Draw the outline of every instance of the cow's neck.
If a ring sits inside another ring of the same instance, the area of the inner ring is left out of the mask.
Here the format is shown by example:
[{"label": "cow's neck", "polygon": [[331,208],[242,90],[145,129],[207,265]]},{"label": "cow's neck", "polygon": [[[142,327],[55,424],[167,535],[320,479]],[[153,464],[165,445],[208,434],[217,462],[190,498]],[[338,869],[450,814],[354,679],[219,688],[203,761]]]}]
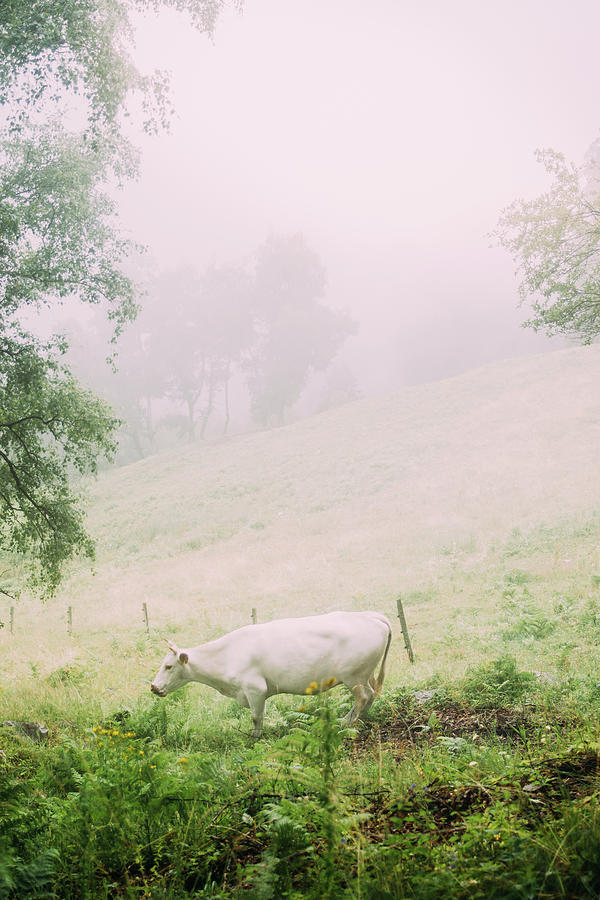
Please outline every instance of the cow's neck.
[{"label": "cow's neck", "polygon": [[206,684],[224,694],[228,696],[235,696],[236,692],[235,686],[226,678],[223,650],[212,642],[195,647],[188,651],[190,674],[191,680]]}]

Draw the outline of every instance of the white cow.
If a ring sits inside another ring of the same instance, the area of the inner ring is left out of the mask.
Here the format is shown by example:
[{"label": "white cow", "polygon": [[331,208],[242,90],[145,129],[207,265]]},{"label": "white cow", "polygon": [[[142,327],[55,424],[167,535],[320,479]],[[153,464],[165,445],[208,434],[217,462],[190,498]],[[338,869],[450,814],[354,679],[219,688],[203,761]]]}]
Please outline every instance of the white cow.
[{"label": "white cow", "polygon": [[[322,615],[276,620],[266,623],[242,627],[216,640],[183,651],[169,641],[169,651],[151,685],[151,691],[159,696],[164,696],[191,681],[207,684],[251,710],[254,738],[261,735],[265,702],[268,697],[279,693],[306,694],[328,689],[338,684],[344,684],[353,693],[355,702],[345,720],[348,725],[367,712],[375,695],[379,695],[385,676],[385,663],[391,639],[391,624],[385,616],[374,611],[356,612],[337,611]],[[381,659],[381,666],[376,679],[373,672]]]}]

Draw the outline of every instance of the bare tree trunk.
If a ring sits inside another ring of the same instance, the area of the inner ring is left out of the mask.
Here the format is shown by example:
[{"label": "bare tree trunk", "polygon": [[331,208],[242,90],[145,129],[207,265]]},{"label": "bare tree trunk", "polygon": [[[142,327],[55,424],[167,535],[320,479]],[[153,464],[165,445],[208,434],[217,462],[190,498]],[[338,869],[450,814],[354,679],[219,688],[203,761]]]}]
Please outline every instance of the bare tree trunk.
[{"label": "bare tree trunk", "polygon": [[188,411],[188,437],[191,443],[193,442],[195,437],[195,429],[196,425],[195,420],[195,406],[197,398],[195,398],[189,394],[185,399]]},{"label": "bare tree trunk", "polygon": [[225,417],[223,433],[224,436],[227,435],[230,419],[229,396],[229,373],[224,385],[224,397]]},{"label": "bare tree trunk", "polygon": [[152,399],[150,395],[147,395],[145,399],[146,403],[145,404],[144,414],[146,433],[150,449],[153,450],[154,446],[155,428],[153,420],[152,403]]},{"label": "bare tree trunk", "polygon": [[200,439],[203,440],[205,436],[205,433],[208,421],[213,409],[217,378],[215,371],[215,363],[211,364],[209,379],[207,404],[202,417],[202,421],[200,433]]},{"label": "bare tree trunk", "polygon": [[137,428],[133,427],[127,431],[130,436],[136,452],[138,455],[139,459],[145,458],[146,454],[145,454],[141,439]]}]

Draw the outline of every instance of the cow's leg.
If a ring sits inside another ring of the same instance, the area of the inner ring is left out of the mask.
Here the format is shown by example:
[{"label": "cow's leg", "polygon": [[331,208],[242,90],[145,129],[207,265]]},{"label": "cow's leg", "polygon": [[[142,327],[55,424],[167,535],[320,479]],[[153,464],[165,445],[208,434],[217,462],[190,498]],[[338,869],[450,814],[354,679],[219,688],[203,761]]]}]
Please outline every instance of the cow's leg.
[{"label": "cow's leg", "polygon": [[356,700],[356,718],[363,718],[371,705],[375,696],[373,688],[367,683],[357,685],[353,690]]},{"label": "cow's leg", "polygon": [[347,716],[343,719],[344,724],[349,725],[353,724],[357,719],[364,715],[369,708],[374,698],[374,692],[369,684],[357,684],[351,690],[355,700],[354,704]]},{"label": "cow's leg", "polygon": [[246,685],[244,689],[245,695],[252,715],[253,727],[252,736],[256,738],[260,737],[262,730],[265,704],[267,694],[266,683],[261,684]]},{"label": "cow's leg", "polygon": [[366,689],[368,696],[360,712],[360,717],[364,719],[370,708],[377,694],[373,687],[370,679],[369,682],[366,686],[362,686]]}]

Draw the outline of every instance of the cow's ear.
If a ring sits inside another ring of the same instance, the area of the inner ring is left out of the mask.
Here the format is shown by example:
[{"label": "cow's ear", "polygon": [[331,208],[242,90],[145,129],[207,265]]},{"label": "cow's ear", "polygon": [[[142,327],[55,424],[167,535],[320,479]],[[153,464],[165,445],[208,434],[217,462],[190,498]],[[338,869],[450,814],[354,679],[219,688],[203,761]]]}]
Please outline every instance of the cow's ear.
[{"label": "cow's ear", "polygon": [[179,662],[183,665],[187,664],[189,659],[188,655],[186,652],[182,651],[179,654]]}]

